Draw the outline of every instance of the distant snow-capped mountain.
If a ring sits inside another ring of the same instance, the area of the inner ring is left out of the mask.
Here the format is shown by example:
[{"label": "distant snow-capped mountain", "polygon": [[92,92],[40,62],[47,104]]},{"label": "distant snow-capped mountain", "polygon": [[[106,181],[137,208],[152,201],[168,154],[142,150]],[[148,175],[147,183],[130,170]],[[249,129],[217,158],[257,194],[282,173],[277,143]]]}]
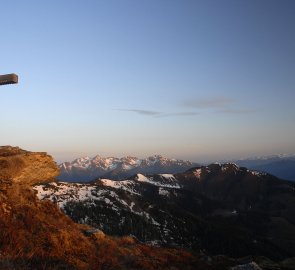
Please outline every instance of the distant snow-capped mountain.
[{"label": "distant snow-capped mountain", "polygon": [[275,154],[273,155],[257,156],[245,158],[241,158],[237,160],[240,162],[250,162],[262,164],[261,163],[272,161],[285,160],[295,160],[295,154]]},{"label": "distant snow-capped mountain", "polygon": [[188,161],[166,158],[159,155],[152,156],[145,159],[140,159],[136,157],[127,156],[122,158],[110,157],[105,158],[98,155],[92,158],[88,157],[79,158],[71,162],[65,162],[59,165],[61,172],[57,179],[59,180],[71,182],[87,182],[92,181],[98,178],[106,178],[116,180],[125,179],[123,178],[129,177],[138,173],[148,174],[163,173],[179,173],[198,165],[198,164]]},{"label": "distant snow-capped mountain", "polygon": [[272,174],[282,179],[288,180],[295,181],[295,154],[278,154],[280,155],[263,156],[244,159],[242,159],[234,161],[236,163],[241,166],[247,167],[247,168]]}]

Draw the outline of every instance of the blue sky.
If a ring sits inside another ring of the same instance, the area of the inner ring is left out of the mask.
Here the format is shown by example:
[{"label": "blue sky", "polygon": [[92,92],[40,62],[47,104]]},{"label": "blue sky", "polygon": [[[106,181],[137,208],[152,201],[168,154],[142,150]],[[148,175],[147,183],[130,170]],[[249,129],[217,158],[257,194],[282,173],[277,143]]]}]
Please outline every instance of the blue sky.
[{"label": "blue sky", "polygon": [[16,145],[29,150],[50,152],[58,162],[85,155],[120,156],[130,155],[142,157],[157,154],[196,161],[201,161],[282,153],[295,153],[295,16],[295,2],[291,0],[221,0],[185,1],[163,0],[124,0],[46,1],[18,0],[1,2],[0,74],[15,72],[19,75],[19,85],[0,86],[0,120],[1,124],[0,145]]}]

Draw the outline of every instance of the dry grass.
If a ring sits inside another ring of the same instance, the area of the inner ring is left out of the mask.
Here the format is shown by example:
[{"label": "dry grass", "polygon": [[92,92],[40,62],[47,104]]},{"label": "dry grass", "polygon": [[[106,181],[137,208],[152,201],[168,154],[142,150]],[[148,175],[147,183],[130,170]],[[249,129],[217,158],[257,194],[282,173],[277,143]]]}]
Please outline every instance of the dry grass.
[{"label": "dry grass", "polygon": [[202,264],[195,259],[190,253],[173,249],[156,248],[144,245],[138,242],[132,237],[112,238],[100,232],[87,236],[84,232],[90,228],[88,226],[76,224],[59,210],[56,205],[48,201],[39,201],[30,187],[18,185],[13,185],[0,196],[2,208],[0,206],[0,269],[46,269],[164,269],[196,269],[196,265],[200,269],[204,269]]}]

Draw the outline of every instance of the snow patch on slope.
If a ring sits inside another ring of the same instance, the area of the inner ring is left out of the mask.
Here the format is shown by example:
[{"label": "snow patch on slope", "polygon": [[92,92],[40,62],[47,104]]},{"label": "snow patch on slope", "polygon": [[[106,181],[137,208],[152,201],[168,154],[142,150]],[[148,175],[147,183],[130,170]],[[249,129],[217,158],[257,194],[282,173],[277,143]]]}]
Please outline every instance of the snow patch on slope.
[{"label": "snow patch on slope", "polygon": [[161,176],[168,179],[175,180],[176,182],[176,180],[173,174],[158,174]]},{"label": "snow patch on slope", "polygon": [[165,196],[169,196],[170,194],[171,193],[167,190],[161,187],[159,189],[159,195]]},{"label": "snow patch on slope", "polygon": [[194,170],[193,172],[197,179],[200,180],[202,172],[201,168]]},{"label": "snow patch on slope", "polygon": [[145,182],[152,183],[154,182],[150,181],[151,180],[142,174],[137,174],[136,179],[136,180],[140,182]]},{"label": "snow patch on slope", "polygon": [[112,191],[106,189],[102,189],[97,186],[88,184],[72,184],[60,182],[58,183],[52,182],[54,183],[49,183],[41,185],[37,185],[32,188],[37,191],[37,197],[41,200],[50,200],[58,204],[61,209],[64,209],[65,205],[71,201],[78,202],[83,202],[89,205],[94,204],[94,201],[103,201],[108,204],[112,204],[109,198],[119,199],[116,193]]},{"label": "snow patch on slope", "polygon": [[129,180],[117,181],[106,179],[101,179],[100,181],[104,186],[113,188],[117,189],[121,189],[137,195],[140,195],[136,190],[135,188],[136,186],[134,182],[135,181]]},{"label": "snow patch on slope", "polygon": [[137,174],[136,178],[135,179],[139,182],[143,182],[151,184],[155,186],[161,187],[174,188],[180,188],[180,186],[178,183],[176,178],[171,174],[160,174],[161,180],[159,180],[154,177],[147,177],[141,174]]}]

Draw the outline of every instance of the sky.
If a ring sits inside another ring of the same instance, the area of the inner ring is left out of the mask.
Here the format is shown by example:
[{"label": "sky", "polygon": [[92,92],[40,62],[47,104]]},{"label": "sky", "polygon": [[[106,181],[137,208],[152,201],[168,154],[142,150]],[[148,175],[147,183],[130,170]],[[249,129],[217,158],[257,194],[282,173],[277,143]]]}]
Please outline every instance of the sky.
[{"label": "sky", "polygon": [[53,155],[56,161],[60,162],[87,155],[145,157],[156,154],[200,162],[283,153],[295,154],[295,1],[289,0],[95,0],[54,0],[48,1],[17,0],[1,2],[0,74],[15,73],[19,75],[19,85],[0,86],[0,145],[12,145],[33,151],[45,151]]}]

